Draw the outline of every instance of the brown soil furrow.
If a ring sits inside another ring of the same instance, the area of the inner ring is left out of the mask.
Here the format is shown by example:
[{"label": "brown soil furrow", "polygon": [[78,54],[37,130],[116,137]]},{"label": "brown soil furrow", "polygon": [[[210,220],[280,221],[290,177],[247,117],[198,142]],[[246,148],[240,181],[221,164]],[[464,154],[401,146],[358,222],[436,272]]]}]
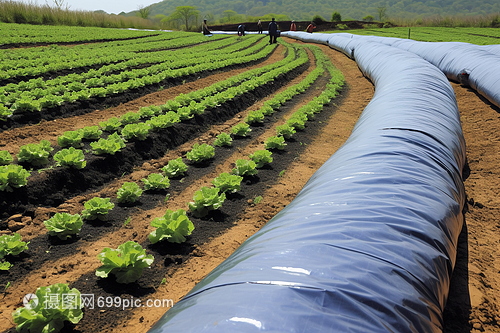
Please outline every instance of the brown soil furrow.
[{"label": "brown soil furrow", "polygon": [[456,333],[475,332],[500,332],[500,277],[500,180],[498,176],[500,172],[500,109],[492,105],[472,90],[452,82],[456,95],[461,117],[461,121],[467,148],[467,164],[464,171],[464,182],[468,201],[464,216],[465,224],[460,236],[456,266],[452,277],[448,302],[445,311],[445,332]]}]

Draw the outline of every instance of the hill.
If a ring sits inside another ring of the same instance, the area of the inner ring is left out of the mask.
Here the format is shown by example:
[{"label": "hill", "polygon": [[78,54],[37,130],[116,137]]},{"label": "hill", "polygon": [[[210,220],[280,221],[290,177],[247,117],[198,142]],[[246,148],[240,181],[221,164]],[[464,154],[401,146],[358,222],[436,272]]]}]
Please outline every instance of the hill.
[{"label": "hill", "polygon": [[333,12],[338,10],[344,20],[360,20],[368,14],[379,20],[378,8],[385,8],[385,18],[415,18],[431,16],[484,15],[500,13],[500,2],[496,0],[444,0],[440,1],[430,0],[415,1],[403,0],[391,0],[387,1],[371,0],[361,0],[354,2],[350,0],[277,0],[273,1],[265,0],[258,1],[254,0],[247,1],[235,0],[165,0],[150,6],[150,16],[162,14],[168,16],[174,12],[177,6],[195,6],[200,12],[200,16],[214,19],[225,18],[224,11],[231,10],[240,15],[259,17],[270,13],[287,15],[289,19],[300,20],[311,20],[314,15],[320,15],[329,21]]}]

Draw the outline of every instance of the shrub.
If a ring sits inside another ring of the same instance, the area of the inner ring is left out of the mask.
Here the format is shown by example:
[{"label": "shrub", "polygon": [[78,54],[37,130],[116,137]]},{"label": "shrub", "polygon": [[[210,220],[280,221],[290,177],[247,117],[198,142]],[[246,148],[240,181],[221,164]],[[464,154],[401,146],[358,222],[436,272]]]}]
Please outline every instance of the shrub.
[{"label": "shrub", "polygon": [[332,16],[331,21],[334,22],[338,22],[342,21],[341,14],[338,12],[336,11],[332,13]]},{"label": "shrub", "polygon": [[312,20],[313,23],[317,25],[325,23],[326,21],[323,17],[319,15],[315,15]]},{"label": "shrub", "polygon": [[368,22],[373,22],[374,18],[373,16],[369,15],[366,16],[362,18],[364,19],[361,20]]}]

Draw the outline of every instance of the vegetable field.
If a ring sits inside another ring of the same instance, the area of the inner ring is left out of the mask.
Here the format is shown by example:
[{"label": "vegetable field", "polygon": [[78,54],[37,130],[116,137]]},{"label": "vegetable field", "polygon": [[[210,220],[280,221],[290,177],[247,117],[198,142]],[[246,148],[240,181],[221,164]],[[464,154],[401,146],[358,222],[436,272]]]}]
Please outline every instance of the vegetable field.
[{"label": "vegetable field", "polygon": [[[4,286],[0,317],[0,330],[13,332],[17,323],[34,330],[48,324],[64,331],[145,332],[174,304],[249,237],[292,200],[315,171],[346,141],[359,115],[373,95],[373,85],[364,78],[353,61],[327,47],[305,44],[284,38],[270,46],[266,35],[248,35],[244,37],[173,32],[167,33],[97,29],[95,35],[84,28],[69,28],[66,35],[55,33],[50,28],[22,31],[23,26],[2,25],[2,43],[0,53],[0,247],[0,286]],[[494,212],[498,209],[497,165],[492,152],[498,152],[498,135],[488,137],[500,127],[497,108],[482,101],[478,96],[455,83],[463,124],[468,146],[470,172],[465,184],[470,199],[457,266],[458,278],[452,281],[449,305],[445,312],[447,332],[468,332],[474,329],[497,332],[499,314],[495,274],[500,266],[499,257],[491,250],[487,259],[478,251],[500,246],[498,234],[499,221]],[[23,297],[31,292],[44,299],[45,287],[55,285],[48,293],[60,295],[75,293],[92,295],[94,302],[83,306],[83,312],[65,313],[56,319],[32,318],[43,305],[12,313],[23,306]],[[484,140],[488,140],[488,160],[486,164]],[[470,295],[464,302],[464,283]],[[479,124],[484,116],[489,119],[485,126]],[[488,232],[488,238],[482,238],[478,231]]]}]

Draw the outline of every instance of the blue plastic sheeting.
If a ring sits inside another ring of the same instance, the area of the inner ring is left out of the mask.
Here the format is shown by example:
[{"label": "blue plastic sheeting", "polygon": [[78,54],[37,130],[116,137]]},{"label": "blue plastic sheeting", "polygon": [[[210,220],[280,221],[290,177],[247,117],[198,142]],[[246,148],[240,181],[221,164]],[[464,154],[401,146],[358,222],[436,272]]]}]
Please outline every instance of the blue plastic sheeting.
[{"label": "blue plastic sheeting", "polygon": [[[442,70],[449,79],[460,82],[469,86],[488,99],[493,104],[500,106],[500,45],[480,46],[468,43],[454,42],[421,42],[404,39],[373,36],[366,36],[352,35],[344,33],[331,34],[331,38],[327,42],[332,48],[340,50],[352,58],[354,57],[356,46],[368,42],[378,42],[405,50],[416,54]],[[302,39],[302,35],[298,35],[299,39]]]},{"label": "blue plastic sheeting", "polygon": [[361,70],[375,83],[376,89],[373,99],[363,112],[347,142],[317,171],[294,200],[195,287],[190,293],[165,314],[149,332],[363,332],[442,332],[442,314],[447,298],[449,283],[456,255],[457,240],[463,223],[464,190],[461,175],[465,159],[465,149],[454,92],[443,73],[416,55],[378,43],[365,43],[356,46],[356,59]]}]

